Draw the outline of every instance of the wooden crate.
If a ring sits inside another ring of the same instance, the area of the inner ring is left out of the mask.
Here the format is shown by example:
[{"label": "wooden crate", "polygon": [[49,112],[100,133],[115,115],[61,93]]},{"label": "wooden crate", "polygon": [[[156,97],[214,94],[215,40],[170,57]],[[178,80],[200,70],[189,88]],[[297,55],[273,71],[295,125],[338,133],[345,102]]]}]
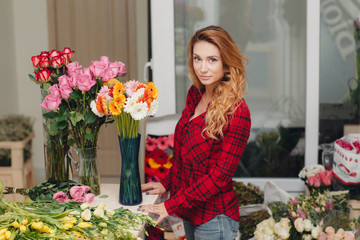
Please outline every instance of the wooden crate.
[{"label": "wooden crate", "polygon": [[[11,166],[0,166],[0,179],[4,184],[4,186],[9,186],[19,188],[27,188],[32,187],[35,185],[33,168],[32,163],[32,159],[31,155],[28,159],[24,159],[24,149],[29,142],[31,145],[31,142],[34,137],[33,133],[22,141],[0,141],[0,149],[10,149],[11,153]],[[5,195],[5,198],[10,201],[22,201],[26,198],[18,194],[11,194],[9,195]]]}]

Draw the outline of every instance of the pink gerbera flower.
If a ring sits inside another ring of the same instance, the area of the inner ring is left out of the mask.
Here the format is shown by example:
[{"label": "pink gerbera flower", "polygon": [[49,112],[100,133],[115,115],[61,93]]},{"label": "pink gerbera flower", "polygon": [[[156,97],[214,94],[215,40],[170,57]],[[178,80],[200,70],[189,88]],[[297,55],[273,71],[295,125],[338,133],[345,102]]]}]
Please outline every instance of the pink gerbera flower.
[{"label": "pink gerbera flower", "polygon": [[170,134],[168,137],[168,140],[169,146],[173,148],[174,146],[174,134]]},{"label": "pink gerbera flower", "polygon": [[166,136],[162,136],[164,137],[159,137],[157,140],[157,147],[162,150],[165,150],[169,148],[169,144],[168,137]]},{"label": "pink gerbera flower", "polygon": [[109,90],[108,86],[104,85],[104,87],[103,85],[99,91],[98,96],[103,96],[106,100],[108,102],[112,101],[111,100],[111,98],[109,94]]},{"label": "pink gerbera flower", "polygon": [[146,145],[146,150],[149,151],[154,151],[156,149],[157,145],[157,141],[156,139],[149,136],[147,136]]},{"label": "pink gerbera flower", "polygon": [[135,91],[138,85],[138,81],[134,80],[132,80],[125,83],[125,92],[129,98],[130,97],[131,97]]}]

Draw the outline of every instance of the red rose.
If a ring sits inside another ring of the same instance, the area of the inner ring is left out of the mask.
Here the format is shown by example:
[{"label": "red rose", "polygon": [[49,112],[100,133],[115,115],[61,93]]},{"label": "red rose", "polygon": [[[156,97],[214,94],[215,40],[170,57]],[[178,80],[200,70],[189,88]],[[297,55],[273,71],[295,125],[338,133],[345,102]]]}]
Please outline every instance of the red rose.
[{"label": "red rose", "polygon": [[53,50],[49,52],[49,58],[51,59],[57,57],[59,57],[61,54],[62,53],[55,50]]},{"label": "red rose", "polygon": [[49,57],[47,56],[49,56],[49,52],[45,51],[42,51],[40,55],[41,56]]},{"label": "red rose", "polygon": [[48,57],[46,56],[42,56],[40,62],[40,66],[43,68],[49,67],[50,65],[50,61]]},{"label": "red rose", "polygon": [[52,71],[48,69],[43,69],[39,71],[40,72],[35,73],[35,77],[37,81],[46,82],[50,81],[51,79]]},{"label": "red rose", "polygon": [[65,60],[63,56],[56,56],[54,57],[53,57],[51,61],[51,65],[53,68],[57,68],[61,67],[64,63],[64,59]]},{"label": "red rose", "polygon": [[34,67],[36,68],[40,67],[41,56],[39,55],[35,56],[32,56],[31,59]]},{"label": "red rose", "polygon": [[70,48],[67,47],[66,46],[62,52],[63,55],[67,55],[69,60],[70,59],[73,57],[74,50],[73,52]]}]

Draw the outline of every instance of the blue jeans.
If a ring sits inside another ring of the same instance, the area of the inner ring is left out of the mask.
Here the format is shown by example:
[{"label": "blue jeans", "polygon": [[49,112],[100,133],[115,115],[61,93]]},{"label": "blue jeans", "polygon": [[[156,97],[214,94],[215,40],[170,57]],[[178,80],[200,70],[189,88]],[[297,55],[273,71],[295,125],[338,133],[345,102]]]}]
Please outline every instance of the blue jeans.
[{"label": "blue jeans", "polygon": [[222,214],[218,215],[209,221],[200,225],[196,225],[183,220],[186,237],[186,240],[235,240],[239,226],[239,222],[236,221],[226,215]]}]

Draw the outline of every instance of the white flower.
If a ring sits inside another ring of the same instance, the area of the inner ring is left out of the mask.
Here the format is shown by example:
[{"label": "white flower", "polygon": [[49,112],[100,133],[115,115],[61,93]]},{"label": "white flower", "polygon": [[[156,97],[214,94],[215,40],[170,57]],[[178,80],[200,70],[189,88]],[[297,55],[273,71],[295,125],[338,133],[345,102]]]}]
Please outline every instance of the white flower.
[{"label": "white flower", "polygon": [[313,237],[309,234],[304,234],[302,237],[303,240],[311,240],[312,238]]},{"label": "white flower", "polygon": [[314,227],[311,231],[311,234],[314,239],[318,239],[320,235],[321,231],[322,233],[322,228],[319,226]]},{"label": "white flower", "polygon": [[302,233],[304,230],[304,222],[302,218],[297,218],[294,222],[295,229],[299,232]]},{"label": "white flower", "polygon": [[148,116],[152,116],[157,112],[159,105],[158,101],[156,98],[155,101],[154,99],[150,105],[150,108],[148,114]]},{"label": "white flower", "polygon": [[130,110],[130,113],[133,119],[136,120],[140,120],[146,117],[147,116],[148,106],[147,108],[147,103],[141,102],[135,104],[133,109]]},{"label": "white flower", "polygon": [[99,112],[96,107],[96,103],[93,99],[93,101],[91,101],[90,106],[93,113],[99,117],[103,117],[104,115],[104,114]]},{"label": "white flower", "polygon": [[86,208],[88,209],[85,209],[81,214],[81,218],[86,221],[89,221],[91,218],[91,213],[90,209]]},{"label": "white flower", "polygon": [[279,221],[280,225],[280,226],[284,228],[285,227],[291,227],[289,226],[290,220],[287,218],[281,218],[280,223]]},{"label": "white flower", "polygon": [[75,210],[70,212],[69,211],[69,215],[79,216],[80,214],[80,212]]},{"label": "white flower", "polygon": [[102,203],[98,204],[97,208],[103,209],[104,210],[106,206],[106,203],[104,202],[100,202]]},{"label": "white flower", "polygon": [[94,216],[101,218],[105,217],[104,216],[104,209],[100,207],[101,208],[97,207],[94,212]]},{"label": "white flower", "polygon": [[86,210],[84,209],[90,208],[90,204],[86,202],[82,204],[81,204],[80,208],[82,209],[80,210]]},{"label": "white flower", "polygon": [[313,228],[313,226],[310,220],[309,219],[305,219],[304,222],[304,229],[305,231],[310,232]]},{"label": "white flower", "polygon": [[106,213],[106,215],[110,217],[112,217],[115,213],[116,212],[112,209],[108,210],[107,208]]}]

